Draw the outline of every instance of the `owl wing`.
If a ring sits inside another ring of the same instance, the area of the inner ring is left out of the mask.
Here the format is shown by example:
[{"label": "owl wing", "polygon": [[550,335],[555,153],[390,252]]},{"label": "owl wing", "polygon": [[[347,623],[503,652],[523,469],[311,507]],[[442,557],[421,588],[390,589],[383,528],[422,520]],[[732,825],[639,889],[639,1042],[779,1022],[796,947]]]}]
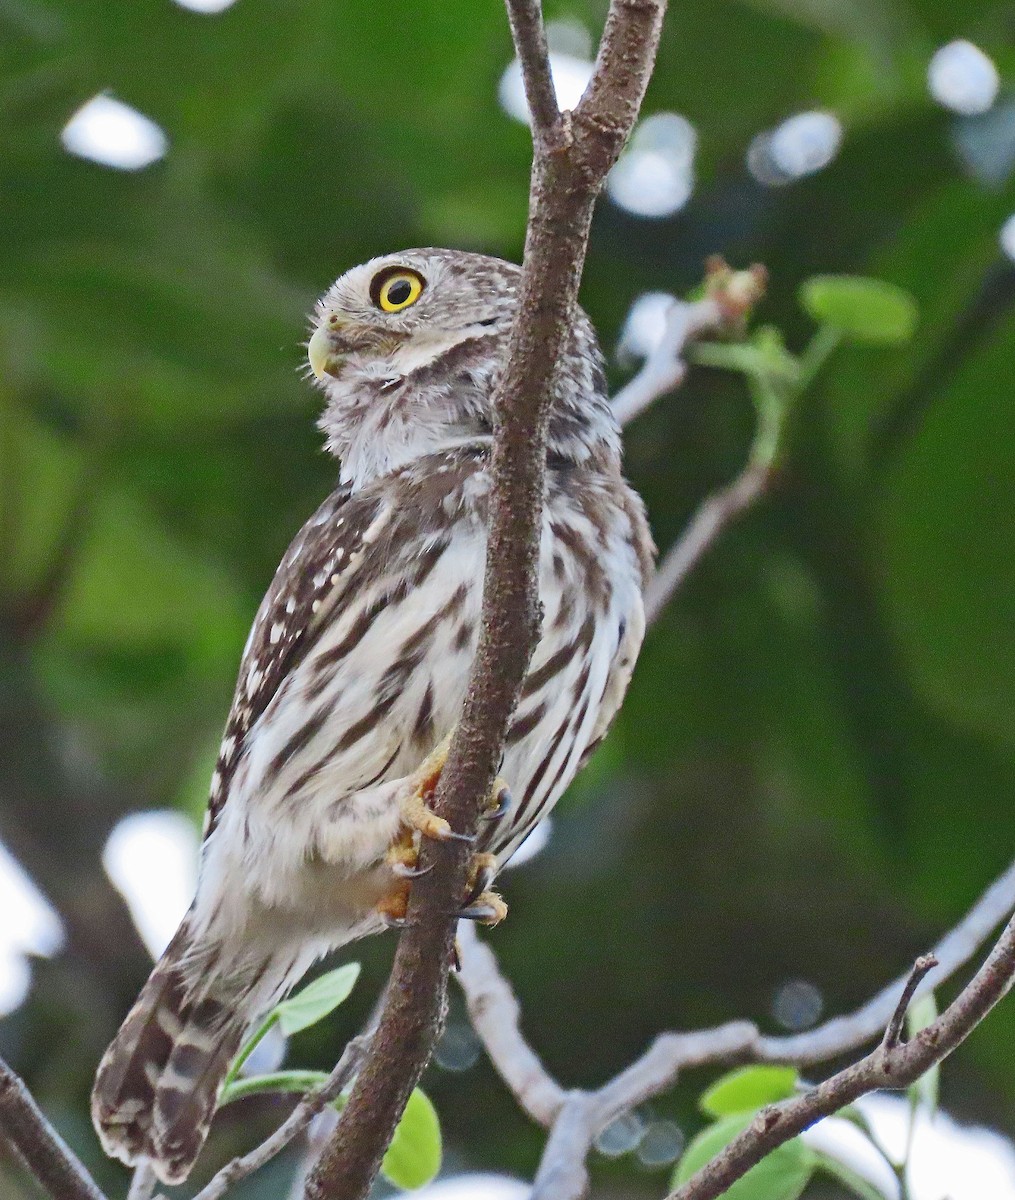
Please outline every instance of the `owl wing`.
[{"label": "owl wing", "polygon": [[233,776],[247,748],[247,736],[279,690],[280,685],[312,649],[343,596],[348,595],[364,558],[364,551],[390,513],[390,505],[376,494],[353,493],[344,485],[331,494],[297,534],[283,558],[256,615],[241,661],[237,684],[212,780],[205,824],[205,839],[212,833],[227,801]]}]

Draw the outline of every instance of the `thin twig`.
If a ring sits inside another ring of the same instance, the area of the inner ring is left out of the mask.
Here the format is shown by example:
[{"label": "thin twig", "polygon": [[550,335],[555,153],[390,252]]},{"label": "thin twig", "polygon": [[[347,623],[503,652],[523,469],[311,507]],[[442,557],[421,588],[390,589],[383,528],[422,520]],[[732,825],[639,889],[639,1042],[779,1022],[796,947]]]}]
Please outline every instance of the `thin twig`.
[{"label": "thin twig", "polygon": [[761,1109],[748,1128],[732,1140],[716,1157],[670,1195],[667,1200],[716,1200],[765,1156],[818,1121],[875,1090],[905,1088],[946,1057],[966,1038],[1015,982],[1015,919],[1010,921],[985,962],[952,1004],[934,1021],[905,1044],[887,1039],[866,1057],[799,1096]]},{"label": "thin twig", "polygon": [[938,965],[938,960],[930,953],[917,959],[904,986],[897,1006],[886,1028],[882,1042],[885,1048],[892,1049],[903,1041],[903,1033],[906,1017],[913,1000],[917,988],[925,976]]},{"label": "thin twig", "polygon": [[347,1044],[341,1057],[325,1083],[305,1095],[286,1120],[273,1134],[248,1154],[235,1158],[219,1171],[205,1187],[195,1196],[193,1200],[219,1200],[232,1185],[258,1170],[283,1150],[308,1127],[315,1117],[343,1091],[353,1077],[369,1047],[373,1031],[368,1029]]},{"label": "thin twig", "polygon": [[565,1090],[550,1076],[520,1030],[520,1007],[509,983],[500,971],[494,953],[477,935],[473,921],[459,921],[458,936],[460,967],[456,977],[463,990],[471,1022],[495,1068],[526,1113],[538,1124],[548,1128],[557,1116],[565,1100]]},{"label": "thin twig", "polygon": [[974,956],[988,936],[1015,908],[1015,862],[984,893],[964,917],[913,970],[889,984],[858,1010],[832,1019],[804,1034],[765,1037],[753,1022],[736,1021],[711,1029],[659,1035],[640,1057],[595,1092],[567,1091],[544,1068],[520,1029],[518,1003],[490,948],[478,938],[470,922],[460,923],[461,969],[457,977],[476,1031],[493,1064],[523,1110],[538,1124],[551,1130],[531,1200],[571,1200],[584,1194],[586,1175],[584,1161],[596,1136],[621,1114],[674,1087],[683,1070],[695,1066],[756,1062],[816,1065],[855,1050],[876,1037],[919,996],[939,987]]},{"label": "thin twig", "polygon": [[556,129],[561,117],[551,72],[542,9],[541,0],[506,0],[506,5],[530,114],[534,140],[542,139]]},{"label": "thin twig", "polygon": [[648,355],[639,371],[612,399],[612,407],[619,423],[624,427],[660,398],[677,389],[686,377],[687,365],[683,357],[686,346],[704,334],[721,330],[725,324],[723,309],[714,297],[710,296],[698,301],[688,302],[674,299],[668,311],[663,336]]},{"label": "thin twig", "polygon": [[140,1161],[134,1170],[127,1196],[127,1200],[151,1200],[157,1184],[157,1179],[147,1159]]},{"label": "thin twig", "polygon": [[4,1061],[0,1058],[0,1127],[38,1183],[49,1195],[60,1200],[105,1200],[104,1195],[85,1167],[44,1116],[21,1079]]},{"label": "thin twig", "polygon": [[705,554],[735,519],[752,506],[768,492],[775,477],[773,469],[763,464],[750,461],[732,483],[716,491],[701,504],[681,537],[666,554],[645,591],[644,600],[647,625],[653,624],[667,604]]}]

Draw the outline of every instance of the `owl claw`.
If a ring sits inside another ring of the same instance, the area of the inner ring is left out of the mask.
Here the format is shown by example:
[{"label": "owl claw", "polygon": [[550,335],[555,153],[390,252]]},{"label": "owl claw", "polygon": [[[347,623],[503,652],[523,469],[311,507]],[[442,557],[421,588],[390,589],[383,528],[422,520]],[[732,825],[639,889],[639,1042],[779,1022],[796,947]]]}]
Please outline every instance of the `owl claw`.
[{"label": "owl claw", "polygon": [[396,858],[389,861],[390,869],[395,876],[401,879],[412,880],[426,875],[433,869],[436,864],[432,863],[424,867],[415,866]]},{"label": "owl claw", "polygon": [[508,814],[513,805],[513,799],[509,787],[499,776],[494,782],[491,793],[494,803],[480,814],[480,820],[486,822],[498,821]]},{"label": "owl claw", "polygon": [[508,910],[507,904],[496,892],[488,891],[479,895],[474,902],[459,910],[457,917],[464,919],[473,920],[489,926],[494,926],[498,924],[506,917]]},{"label": "owl claw", "polygon": [[467,908],[477,903],[480,897],[487,893],[495,877],[497,866],[497,858],[491,854],[484,853],[475,855],[470,866],[470,885],[464,901],[463,908]]}]

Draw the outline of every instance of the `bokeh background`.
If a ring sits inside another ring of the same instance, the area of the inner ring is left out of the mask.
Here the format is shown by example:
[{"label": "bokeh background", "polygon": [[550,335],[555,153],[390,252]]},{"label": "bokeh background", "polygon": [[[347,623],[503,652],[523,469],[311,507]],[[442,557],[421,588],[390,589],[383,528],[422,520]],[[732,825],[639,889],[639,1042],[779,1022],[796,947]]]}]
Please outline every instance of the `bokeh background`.
[{"label": "bokeh background", "polygon": [[[690,290],[708,253],[769,267],[771,292],[760,313],[799,350],[813,332],[795,291],[814,272],[874,273],[912,291],[922,320],[909,346],[840,350],[808,397],[780,492],[724,538],[648,638],[628,702],[607,745],[555,813],[549,842],[504,881],[512,918],[490,936],[523,1001],[527,1034],[562,1081],[595,1085],[630,1060],[656,1031],[749,1016],[771,1030],[799,1028],[860,1003],[952,923],[1012,857],[1015,729],[1015,4],[966,0],[675,0],[637,135],[599,207],[582,291],[620,384],[652,337],[659,306],[639,296]],[[113,1195],[126,1175],[102,1159],[85,1113],[93,1067],[186,901],[208,779],[249,621],[287,542],[336,477],[314,426],[319,400],[300,378],[307,314],[316,296],[352,263],[402,246],[440,244],[520,257],[530,148],[505,17],[495,0],[367,4],[330,0],[0,0],[0,843],[0,1049]],[[738,472],[751,438],[752,410],[740,379],[703,369],[627,431],[627,472],[647,499],[659,545],[669,545],[703,496]],[[959,1125],[920,1200],[1015,1197],[1015,1005],[1004,1005],[945,1067],[942,1104]],[[474,1045],[455,996],[449,1032],[425,1083],[443,1118],[447,1169],[531,1177],[542,1144]],[[694,1102],[709,1077],[696,1075],[612,1134],[592,1158],[598,1196],[661,1196],[678,1145],[701,1124]],[[288,1047],[289,1062],[327,1067],[368,1012],[389,968],[393,937],[354,948],[365,974],[341,1012]],[[563,102],[579,94],[606,3],[547,3]],[[261,1100],[230,1109],[203,1163],[207,1170],[278,1122],[284,1104]],[[234,1193],[247,1200],[284,1196],[291,1159]],[[0,1194],[20,1200],[35,1193],[0,1163]],[[482,1200],[496,1192],[474,1180],[461,1194]]]}]

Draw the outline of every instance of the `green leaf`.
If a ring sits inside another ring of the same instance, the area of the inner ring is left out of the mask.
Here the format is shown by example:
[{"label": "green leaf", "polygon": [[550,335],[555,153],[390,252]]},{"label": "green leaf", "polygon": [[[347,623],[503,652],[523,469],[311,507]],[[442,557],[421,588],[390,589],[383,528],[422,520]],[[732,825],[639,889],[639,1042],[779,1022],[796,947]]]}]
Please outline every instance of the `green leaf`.
[{"label": "green leaf", "polygon": [[870,344],[893,345],[908,341],[914,333],[918,319],[917,303],[908,292],[884,281],[858,276],[815,276],[805,281],[800,290],[800,302],[811,317],[820,323],[832,325],[854,340]]},{"label": "green leaf", "polygon": [[[924,1108],[933,1116],[938,1104],[940,1079],[940,1064],[935,1064],[909,1087],[907,1092],[913,1111]],[[907,1029],[910,1039],[931,1023],[938,1017],[938,1008],[935,996],[932,992],[914,1001],[910,1006],[906,1018]]]},{"label": "green leaf", "polygon": [[317,1023],[329,1014],[349,996],[360,974],[360,963],[350,963],[324,974],[298,993],[276,1007],[277,1018],[284,1034],[290,1036]]},{"label": "green leaf", "polygon": [[[799,1200],[817,1165],[817,1155],[797,1137],[776,1149],[724,1192],[724,1200]],[[716,1157],[731,1140],[751,1123],[754,1113],[742,1113],[735,1116],[726,1117],[705,1129],[694,1138],[678,1163],[671,1186],[675,1187],[686,1182],[702,1167]]]},{"label": "green leaf", "polygon": [[824,1153],[817,1152],[817,1168],[835,1179],[860,1200],[892,1200],[883,1191],[851,1168]]},{"label": "green leaf", "polygon": [[791,1067],[765,1066],[752,1066],[737,1069],[721,1077],[700,1098],[699,1107],[710,1116],[722,1117],[754,1111],[766,1104],[791,1097],[797,1089],[798,1077],[796,1070]]},{"label": "green leaf", "polygon": [[231,1080],[225,1084],[219,1098],[219,1106],[223,1106],[250,1095],[279,1092],[304,1094],[325,1082],[329,1077],[327,1072],[295,1069]]},{"label": "green leaf", "polygon": [[382,1174],[393,1184],[404,1189],[419,1188],[430,1182],[437,1174],[440,1168],[442,1155],[441,1131],[436,1110],[427,1096],[418,1087],[412,1093],[381,1166]]}]

